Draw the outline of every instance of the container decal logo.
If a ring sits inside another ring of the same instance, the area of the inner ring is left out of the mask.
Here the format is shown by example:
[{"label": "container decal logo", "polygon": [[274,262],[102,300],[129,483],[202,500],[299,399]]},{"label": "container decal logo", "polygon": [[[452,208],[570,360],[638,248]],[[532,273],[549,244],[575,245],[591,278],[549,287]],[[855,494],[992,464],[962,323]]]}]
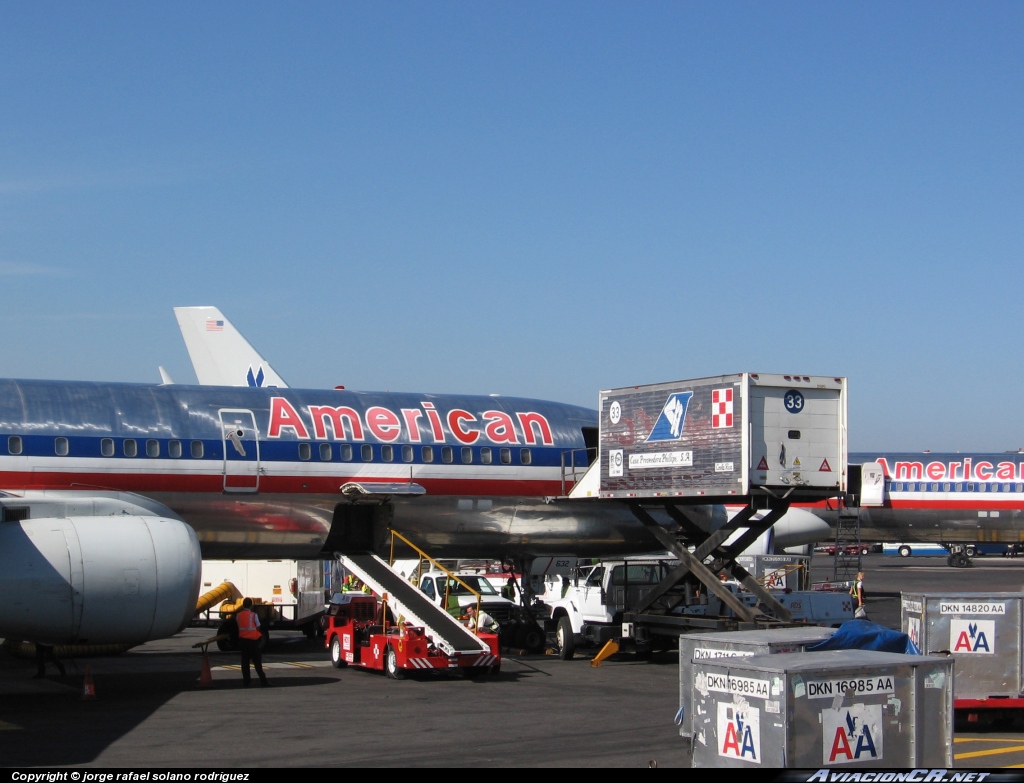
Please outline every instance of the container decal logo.
[{"label": "container decal logo", "polygon": [[922,645],[921,634],[921,619],[918,617],[911,617],[906,617],[906,626],[905,631],[912,642],[920,649]]},{"label": "container decal logo", "polygon": [[995,654],[995,620],[978,620],[950,619],[950,649],[955,654]]},{"label": "container decal logo", "polygon": [[720,756],[761,764],[759,710],[742,700],[738,703],[717,702],[717,725],[718,751]]},{"label": "container decal logo", "polygon": [[837,709],[826,709],[821,712],[821,722],[823,729],[823,764],[830,765],[867,761],[881,761],[883,756],[882,705],[854,704],[848,707]]},{"label": "container decal logo", "polygon": [[733,425],[733,388],[729,387],[721,389],[712,389],[712,426],[714,429],[725,428],[731,428]]},{"label": "container decal logo", "polygon": [[678,440],[682,437],[687,407],[694,392],[678,392],[670,395],[663,408],[646,442],[654,442]]}]

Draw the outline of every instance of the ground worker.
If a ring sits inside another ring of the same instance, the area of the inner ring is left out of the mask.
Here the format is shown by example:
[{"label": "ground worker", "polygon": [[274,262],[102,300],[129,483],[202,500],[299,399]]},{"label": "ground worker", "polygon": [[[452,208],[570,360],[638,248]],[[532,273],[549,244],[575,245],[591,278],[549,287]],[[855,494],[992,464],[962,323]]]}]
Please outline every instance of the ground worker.
[{"label": "ground worker", "polygon": [[850,589],[850,594],[853,598],[855,614],[855,619],[866,619],[866,614],[864,588],[864,572],[861,571],[857,573],[856,578]]},{"label": "ground worker", "polygon": [[476,604],[470,604],[466,610],[468,615],[467,626],[471,631],[476,632],[478,628],[483,631],[491,633],[498,633],[500,626],[492,617],[482,610],[478,612]]},{"label": "ground worker", "polygon": [[268,687],[270,684],[263,670],[260,643],[263,635],[257,613],[252,610],[253,600],[247,597],[243,600],[242,609],[236,613],[235,619],[238,629],[238,642],[241,655],[241,667],[244,686],[249,687],[251,678],[250,673],[250,661],[255,669],[262,687]]}]

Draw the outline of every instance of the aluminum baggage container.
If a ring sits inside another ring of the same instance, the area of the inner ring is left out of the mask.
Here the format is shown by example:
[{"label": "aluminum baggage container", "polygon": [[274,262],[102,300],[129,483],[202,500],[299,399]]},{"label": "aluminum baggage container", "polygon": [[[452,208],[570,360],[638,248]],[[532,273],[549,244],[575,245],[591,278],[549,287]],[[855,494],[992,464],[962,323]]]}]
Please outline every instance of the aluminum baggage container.
[{"label": "aluminum baggage container", "polygon": [[903,593],[901,603],[901,628],[924,653],[950,652],[956,662],[955,699],[979,699],[991,697],[1018,698],[1024,691],[1024,678],[1022,674],[1022,609],[1024,593],[996,592],[951,592],[947,593]]},{"label": "aluminum baggage container", "polygon": [[906,655],[862,650],[788,653],[704,660],[694,664],[694,714],[692,749],[693,767],[784,768],[928,767],[945,768],[952,766],[953,660],[947,657]]},{"label": "aluminum baggage container", "polygon": [[759,630],[719,632],[684,635],[679,636],[679,692],[680,704],[679,723],[681,736],[689,737],[693,735],[692,689],[694,670],[694,662],[721,658],[748,657],[756,655],[801,652],[808,647],[830,638],[835,629],[816,626],[799,627]]}]

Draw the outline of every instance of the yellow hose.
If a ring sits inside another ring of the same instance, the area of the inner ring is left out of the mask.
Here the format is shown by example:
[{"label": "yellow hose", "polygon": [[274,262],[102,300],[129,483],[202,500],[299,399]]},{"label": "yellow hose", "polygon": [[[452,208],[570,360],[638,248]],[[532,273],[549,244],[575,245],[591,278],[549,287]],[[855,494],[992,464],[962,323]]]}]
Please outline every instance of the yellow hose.
[{"label": "yellow hose", "polygon": [[197,615],[212,608],[223,601],[241,599],[241,592],[230,582],[225,582],[217,587],[209,591],[200,597],[197,602],[196,615]]}]

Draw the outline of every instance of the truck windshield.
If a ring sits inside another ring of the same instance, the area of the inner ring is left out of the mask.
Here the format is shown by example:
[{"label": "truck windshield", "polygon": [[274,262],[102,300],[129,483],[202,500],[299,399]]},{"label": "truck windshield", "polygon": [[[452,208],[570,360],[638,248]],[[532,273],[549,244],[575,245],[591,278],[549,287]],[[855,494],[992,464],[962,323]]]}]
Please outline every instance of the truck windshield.
[{"label": "truck windshield", "polygon": [[[473,575],[460,575],[459,578],[473,589],[483,596],[492,596],[497,595],[497,592],[486,578]],[[454,580],[449,580],[449,595],[471,595],[470,591]]]}]

